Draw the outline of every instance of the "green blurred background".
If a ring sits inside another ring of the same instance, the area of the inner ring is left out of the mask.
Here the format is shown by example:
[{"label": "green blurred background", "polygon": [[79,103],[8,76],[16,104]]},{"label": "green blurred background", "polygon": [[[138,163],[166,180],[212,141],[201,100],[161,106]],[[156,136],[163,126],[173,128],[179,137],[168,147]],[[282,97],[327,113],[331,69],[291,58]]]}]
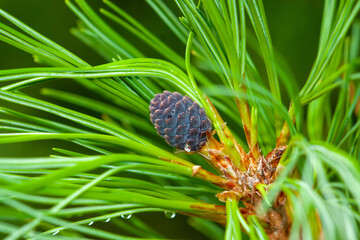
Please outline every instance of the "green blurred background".
[{"label": "green blurred background", "polygon": [[[265,7],[274,48],[285,57],[300,84],[306,80],[308,73],[315,58],[319,36],[323,2],[318,0],[298,0],[294,1],[284,0],[263,0]],[[76,18],[66,6],[62,0],[0,0],[0,7],[41,33],[73,52],[88,62],[94,65],[106,62],[82,43],[68,31],[76,25]],[[166,27],[147,4],[144,0],[114,0],[118,5],[134,16],[147,27],[156,33],[158,37],[166,42],[178,52],[183,55],[185,48]],[[70,145],[59,141],[52,142],[40,142],[24,144],[0,145],[0,157],[17,156],[45,156],[53,153],[51,147],[66,147]],[[185,227],[186,216],[179,216],[170,220],[157,214],[149,214],[144,217],[151,222],[155,217],[160,230],[170,237],[180,239],[201,239],[202,235]],[[33,61],[32,56],[4,43],[0,42],[0,69],[6,69],[38,66]],[[45,83],[27,90],[32,96],[39,96],[38,92],[41,87],[51,86],[58,89],[74,91],[93,96],[69,80],[60,79],[49,83]],[[129,34],[116,26],[113,26],[123,35],[142,50],[150,57],[160,57],[153,52],[149,50]],[[94,8],[105,7],[100,0],[88,0]],[[167,1],[180,17],[181,15],[172,1]],[[262,69],[262,62],[255,57],[255,61]],[[7,24],[6,20],[2,19],[0,21]],[[30,109],[25,109],[21,111],[33,111]]]},{"label": "green blurred background", "polygon": [[[318,41],[322,11],[323,2],[319,0],[299,0],[295,1],[281,0],[265,0],[264,3],[274,47],[285,56],[299,81],[303,81],[307,76],[308,72],[315,57]],[[66,6],[62,0],[0,0],[0,8],[10,13],[51,39],[77,54],[84,59],[93,64],[101,63],[104,61],[73,36],[69,33],[69,29],[75,26],[76,18]],[[170,31],[164,26],[160,20],[144,0],[115,0],[114,3],[116,3],[139,20],[150,29],[156,32],[159,37],[170,45],[175,47],[179,52],[183,52],[184,46],[178,47],[176,39]],[[31,56],[1,42],[0,45],[0,51],[2,58],[0,58],[0,69],[36,66],[33,62]],[[98,0],[90,0],[89,3],[96,8],[105,6]],[[175,4],[171,1],[167,1],[172,8],[177,10]],[[182,16],[178,10],[178,16]],[[121,33],[130,37],[127,33]]]}]

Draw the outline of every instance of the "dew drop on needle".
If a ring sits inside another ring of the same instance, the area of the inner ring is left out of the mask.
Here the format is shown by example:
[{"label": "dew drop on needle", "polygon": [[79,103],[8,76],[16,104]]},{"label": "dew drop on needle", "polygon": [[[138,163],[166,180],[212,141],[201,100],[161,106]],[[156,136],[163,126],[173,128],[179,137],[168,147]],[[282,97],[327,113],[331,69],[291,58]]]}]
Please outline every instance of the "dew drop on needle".
[{"label": "dew drop on needle", "polygon": [[120,216],[124,219],[130,219],[132,216],[132,214],[123,214]]},{"label": "dew drop on needle", "polygon": [[167,218],[171,219],[175,218],[176,214],[175,212],[169,211],[165,211],[164,213]]}]

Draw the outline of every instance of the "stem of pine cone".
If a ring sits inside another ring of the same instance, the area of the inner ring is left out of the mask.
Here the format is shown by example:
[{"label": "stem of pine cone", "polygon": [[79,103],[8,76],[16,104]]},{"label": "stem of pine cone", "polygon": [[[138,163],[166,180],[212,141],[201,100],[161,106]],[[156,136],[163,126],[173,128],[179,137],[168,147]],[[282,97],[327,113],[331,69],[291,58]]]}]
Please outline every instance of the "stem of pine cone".
[{"label": "stem of pine cone", "polygon": [[238,144],[235,138],[228,127],[227,128],[226,124],[221,117],[214,106],[211,102],[209,98],[206,98],[208,104],[214,116],[217,120],[218,124],[221,124],[218,126],[216,126],[217,131],[217,135],[219,136],[220,141],[223,145],[224,150],[222,150],[226,155],[230,157],[234,165],[240,169],[244,171],[245,169],[244,165],[244,161],[242,158],[246,154],[244,150],[241,146],[242,145]]}]

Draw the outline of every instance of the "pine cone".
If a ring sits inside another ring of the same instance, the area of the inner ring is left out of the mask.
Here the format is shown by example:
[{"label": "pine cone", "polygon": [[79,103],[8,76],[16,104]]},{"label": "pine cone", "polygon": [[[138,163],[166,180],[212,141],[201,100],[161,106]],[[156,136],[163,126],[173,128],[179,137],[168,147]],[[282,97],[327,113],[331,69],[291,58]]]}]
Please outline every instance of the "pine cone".
[{"label": "pine cone", "polygon": [[198,150],[206,143],[207,139],[206,132],[211,131],[211,124],[203,108],[202,108],[195,102],[187,96],[184,96],[177,92],[172,93],[168,91],[164,91],[163,93],[156,94],[154,98],[151,100],[149,109],[150,111],[150,118],[156,129],[159,135],[163,137],[169,145],[174,146],[179,149],[189,152]]}]

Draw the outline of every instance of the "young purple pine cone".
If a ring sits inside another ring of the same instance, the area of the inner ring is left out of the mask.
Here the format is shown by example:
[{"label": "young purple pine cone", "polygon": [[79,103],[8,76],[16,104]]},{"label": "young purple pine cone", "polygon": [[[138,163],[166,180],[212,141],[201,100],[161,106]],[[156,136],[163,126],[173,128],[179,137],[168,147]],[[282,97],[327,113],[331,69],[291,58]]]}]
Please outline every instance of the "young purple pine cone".
[{"label": "young purple pine cone", "polygon": [[151,100],[149,109],[150,111],[150,118],[156,129],[159,135],[163,137],[169,145],[174,146],[179,149],[189,152],[198,150],[206,143],[207,139],[206,132],[211,131],[211,124],[203,108],[202,108],[195,102],[187,96],[184,96],[177,92],[172,93],[168,91],[164,91],[163,93],[156,94],[154,98]]}]

